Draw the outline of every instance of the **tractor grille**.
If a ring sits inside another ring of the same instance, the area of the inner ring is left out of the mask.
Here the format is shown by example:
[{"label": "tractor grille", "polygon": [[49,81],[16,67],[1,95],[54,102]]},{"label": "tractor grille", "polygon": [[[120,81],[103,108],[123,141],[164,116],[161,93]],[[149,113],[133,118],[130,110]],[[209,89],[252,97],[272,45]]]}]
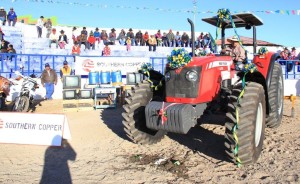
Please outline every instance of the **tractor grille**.
[{"label": "tractor grille", "polygon": [[[176,74],[175,70],[170,70],[170,80],[166,81],[166,95],[169,97],[188,98],[196,98],[198,95],[199,84],[202,68],[198,66],[196,67],[186,67],[181,70],[180,73]],[[191,82],[186,79],[186,73],[191,70],[196,71],[198,74],[198,80],[194,82]]]}]

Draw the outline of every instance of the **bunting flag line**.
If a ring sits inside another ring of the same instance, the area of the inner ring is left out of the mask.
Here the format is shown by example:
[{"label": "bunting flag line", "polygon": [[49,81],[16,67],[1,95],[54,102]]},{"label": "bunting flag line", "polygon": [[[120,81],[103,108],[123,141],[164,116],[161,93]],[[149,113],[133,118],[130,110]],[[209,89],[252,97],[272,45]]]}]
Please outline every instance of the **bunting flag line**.
[{"label": "bunting flag line", "polygon": [[[12,3],[15,3],[23,1],[23,2],[42,3],[54,4],[69,5],[79,6],[92,7],[105,9],[108,8],[131,9],[139,10],[143,11],[145,10],[154,11],[158,11],[174,13],[181,13],[202,14],[218,14],[216,13],[218,12],[209,10],[205,11],[195,11],[195,6],[197,9],[197,1],[195,0],[193,1],[194,9],[180,9],[182,10],[166,8],[168,9],[162,8],[142,7],[129,6],[119,5],[110,5],[104,4],[88,3],[74,2],[58,0],[11,0]],[[253,13],[277,14],[284,15],[300,15],[300,10],[298,9],[294,9],[296,10],[258,10],[238,11],[232,11],[232,13],[244,13],[248,12]]]}]

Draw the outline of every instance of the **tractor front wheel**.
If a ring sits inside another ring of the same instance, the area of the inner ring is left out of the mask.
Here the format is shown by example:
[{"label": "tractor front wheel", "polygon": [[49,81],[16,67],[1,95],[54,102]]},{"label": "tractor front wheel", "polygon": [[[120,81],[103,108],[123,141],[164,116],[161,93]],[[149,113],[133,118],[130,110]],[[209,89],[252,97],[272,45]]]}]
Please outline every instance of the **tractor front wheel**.
[{"label": "tractor front wheel", "polygon": [[246,165],[251,164],[256,162],[262,150],[263,143],[264,137],[266,109],[265,93],[263,86],[257,83],[253,82],[247,82],[243,90],[242,83],[235,86],[229,99],[227,118],[225,125],[226,126],[225,137],[225,142],[226,152],[232,161],[239,165]]},{"label": "tractor front wheel", "polygon": [[140,144],[153,144],[159,142],[163,138],[166,132],[162,130],[155,131],[157,130],[152,130],[146,127],[145,106],[153,99],[157,99],[157,97],[153,95],[150,82],[145,80],[133,87],[129,93],[129,97],[125,99],[126,103],[123,107],[125,112],[123,114],[122,112],[124,129],[128,137],[134,142]]}]

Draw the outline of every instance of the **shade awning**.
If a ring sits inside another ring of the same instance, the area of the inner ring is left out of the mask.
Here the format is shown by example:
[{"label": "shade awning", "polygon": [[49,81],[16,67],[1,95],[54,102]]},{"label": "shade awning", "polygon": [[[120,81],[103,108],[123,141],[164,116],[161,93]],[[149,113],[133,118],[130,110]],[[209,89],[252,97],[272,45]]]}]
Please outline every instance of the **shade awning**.
[{"label": "shade awning", "polygon": [[[235,14],[231,15],[232,17],[232,19],[235,25],[235,27],[239,28],[240,27],[244,27],[247,25],[253,25],[258,26],[263,25],[263,23],[261,19],[255,15],[251,13],[238,13],[240,14]],[[217,26],[218,19],[217,16],[215,16],[213,17],[207,18],[203,18],[202,21],[206,22],[214,26]],[[226,26],[225,28],[234,28],[229,20],[225,20]]]}]

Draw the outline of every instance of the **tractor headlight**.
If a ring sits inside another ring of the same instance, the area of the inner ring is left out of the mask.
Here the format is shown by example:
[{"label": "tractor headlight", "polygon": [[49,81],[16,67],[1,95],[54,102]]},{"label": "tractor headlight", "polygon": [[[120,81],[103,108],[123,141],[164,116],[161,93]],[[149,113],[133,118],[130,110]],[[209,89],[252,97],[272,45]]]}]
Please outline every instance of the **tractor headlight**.
[{"label": "tractor headlight", "polygon": [[165,77],[165,81],[169,81],[171,78],[171,73],[170,72],[166,72]]},{"label": "tractor headlight", "polygon": [[195,71],[188,71],[186,74],[186,79],[191,82],[196,82],[198,79],[198,73]]}]

